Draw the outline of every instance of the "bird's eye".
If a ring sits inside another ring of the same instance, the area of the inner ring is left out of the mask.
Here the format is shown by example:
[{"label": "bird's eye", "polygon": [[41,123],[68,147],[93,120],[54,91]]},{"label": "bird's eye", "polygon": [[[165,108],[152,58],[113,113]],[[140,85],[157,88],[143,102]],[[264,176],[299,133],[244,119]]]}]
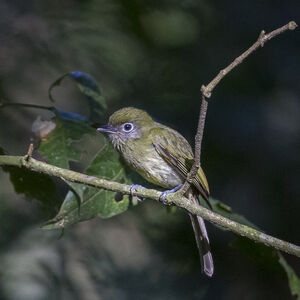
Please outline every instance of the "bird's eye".
[{"label": "bird's eye", "polygon": [[126,123],[123,125],[123,129],[125,132],[129,132],[133,130],[133,124],[131,123]]}]

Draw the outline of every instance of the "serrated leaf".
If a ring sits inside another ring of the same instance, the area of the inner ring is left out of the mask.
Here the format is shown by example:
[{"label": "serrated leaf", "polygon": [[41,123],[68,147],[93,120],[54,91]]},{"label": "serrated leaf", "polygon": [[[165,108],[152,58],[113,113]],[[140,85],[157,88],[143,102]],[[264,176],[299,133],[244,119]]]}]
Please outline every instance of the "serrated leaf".
[{"label": "serrated leaf", "polygon": [[300,280],[299,278],[294,271],[286,261],[283,256],[279,253],[279,262],[285,271],[287,275],[290,289],[292,295],[298,297],[295,299],[300,300]]},{"label": "serrated leaf", "polygon": [[54,130],[49,134],[42,140],[38,150],[41,154],[49,160],[49,163],[59,167],[69,169],[69,161],[75,161],[75,162],[80,160],[82,150],[75,147],[75,144],[79,142],[85,134],[91,134],[95,135],[96,131],[84,123],[68,120],[55,119],[56,126]]},{"label": "serrated leaf", "polygon": [[103,113],[107,107],[105,99],[102,95],[100,90],[96,81],[90,74],[84,73],[80,71],[73,71],[63,75],[51,84],[49,88],[48,93],[50,100],[54,102],[53,98],[52,93],[53,88],[61,84],[62,80],[67,77],[73,79],[77,84],[80,91],[87,97],[90,108],[91,114],[103,115]]},{"label": "serrated leaf", "polygon": [[[129,203],[128,196],[123,196],[122,200],[116,201],[116,193],[114,192],[103,190],[78,184],[81,188],[82,202],[79,208],[76,198],[73,192],[69,191],[57,216],[45,224],[44,229],[52,229],[63,228],[69,225],[82,221],[90,219],[97,216],[104,218],[108,218],[121,213],[127,210]],[[103,148],[99,152],[90,165],[86,170],[86,174],[100,176],[110,180],[119,182],[130,183],[130,181],[126,175],[124,165],[119,158],[119,154],[114,149],[110,143],[106,142]]]}]

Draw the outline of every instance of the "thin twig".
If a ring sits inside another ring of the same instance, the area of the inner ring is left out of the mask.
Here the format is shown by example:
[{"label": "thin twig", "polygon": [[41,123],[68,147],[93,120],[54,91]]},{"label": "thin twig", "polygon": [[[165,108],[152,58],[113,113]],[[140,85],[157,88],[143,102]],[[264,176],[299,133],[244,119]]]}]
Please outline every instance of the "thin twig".
[{"label": "thin twig", "polygon": [[45,106],[34,104],[23,103],[15,102],[1,101],[4,99],[0,99],[0,108],[2,108],[10,106],[17,106],[21,107],[36,108],[41,109],[48,110],[52,111],[55,110],[54,106]]},{"label": "thin twig", "polygon": [[256,42],[248,49],[238,57],[229,65],[225,69],[221,70],[215,78],[206,86],[202,85],[201,89],[202,95],[202,102],[200,111],[200,115],[198,124],[197,133],[195,137],[195,158],[194,163],[187,177],[186,181],[184,185],[180,191],[183,195],[188,190],[192,181],[197,173],[198,170],[201,165],[201,147],[207,109],[208,104],[205,98],[210,98],[213,90],[224,77],[231,71],[245,60],[252,53],[259,48],[264,46],[265,42],[270,40],[276,36],[288,30],[295,30],[298,26],[293,20],[287,24],[267,34],[262,30]]},{"label": "thin twig", "polygon": [[181,190],[182,196],[186,193],[190,186],[193,179],[197,173],[198,170],[200,166],[201,158],[201,149],[203,137],[204,128],[205,124],[208,103],[206,100],[204,95],[202,95],[202,99],[200,113],[198,124],[197,133],[195,137],[195,156],[194,163],[188,175],[185,183]]},{"label": "thin twig", "polygon": [[[31,157],[23,156],[12,156],[0,155],[0,165],[6,165],[26,168],[36,172],[42,173],[61,178],[68,181],[80,183],[102,189],[118,192],[129,195],[132,194],[141,198],[145,198],[160,201],[161,191],[150,189],[138,188],[131,192],[131,186],[107,180],[61,168],[39,161]],[[262,243],[268,246],[293,255],[300,257],[300,247],[282,240],[276,238],[250,227],[236,222],[222,216],[194,203],[181,195],[180,193],[176,193],[172,194],[167,194],[166,201],[184,209],[193,214],[198,215],[207,220],[217,225],[230,230],[238,235],[246,237],[256,242]]]},{"label": "thin twig", "polygon": [[278,35],[288,30],[294,30],[296,29],[298,25],[293,21],[292,21],[287,24],[267,34],[266,35],[264,30],[262,30],[256,42],[248,49],[238,57],[229,65],[224,69],[220,71],[218,75],[206,86],[202,85],[201,90],[201,91],[204,95],[206,98],[210,98],[213,90],[224,77],[231,71],[240,64],[251,54],[256,50],[261,47],[263,47],[265,43],[273,38]]},{"label": "thin twig", "polygon": [[30,143],[29,147],[28,148],[27,155],[26,153],[25,158],[28,162],[29,158],[31,158],[33,153],[34,148],[33,143]]}]

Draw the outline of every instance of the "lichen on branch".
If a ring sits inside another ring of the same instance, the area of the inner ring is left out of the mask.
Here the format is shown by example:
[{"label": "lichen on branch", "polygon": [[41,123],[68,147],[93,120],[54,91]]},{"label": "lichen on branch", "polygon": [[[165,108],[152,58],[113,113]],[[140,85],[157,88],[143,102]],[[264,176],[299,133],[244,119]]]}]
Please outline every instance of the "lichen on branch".
[{"label": "lichen on branch", "polygon": [[[262,243],[268,246],[293,255],[300,257],[300,247],[290,243],[268,235],[258,230],[231,220],[201,206],[195,204],[178,192],[176,193],[167,195],[166,200],[169,204],[173,204],[188,211],[193,214],[198,215],[208,221],[225,228],[237,234],[248,238],[256,242]],[[42,173],[69,181],[79,183],[98,188],[122,193],[127,195],[131,194],[131,186],[80,173],[57,167],[35,159],[28,155],[22,156],[16,156],[0,155],[0,165],[5,166],[10,166],[23,167],[36,172]],[[142,198],[151,199],[156,201],[160,201],[161,192],[157,190],[151,189],[138,188],[134,190],[133,195]]]}]

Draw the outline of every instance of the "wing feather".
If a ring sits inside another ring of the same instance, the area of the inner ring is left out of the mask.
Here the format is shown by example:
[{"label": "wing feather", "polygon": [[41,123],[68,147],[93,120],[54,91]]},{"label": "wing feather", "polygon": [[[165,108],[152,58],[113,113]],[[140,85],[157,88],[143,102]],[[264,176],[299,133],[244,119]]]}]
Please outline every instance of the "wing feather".
[{"label": "wing feather", "polygon": [[[178,174],[184,178],[186,178],[188,173],[192,166],[194,161],[192,149],[186,139],[177,132],[167,127],[162,126],[161,128],[155,128],[151,130],[151,134],[153,134],[154,140],[153,146],[159,155],[178,172]],[[193,186],[198,190],[201,196],[207,203],[211,208],[211,206],[208,200],[209,196],[209,189],[207,180],[205,175],[201,167],[200,167],[197,174],[192,182]],[[161,130],[166,130],[169,132],[166,134],[162,134]]]}]

